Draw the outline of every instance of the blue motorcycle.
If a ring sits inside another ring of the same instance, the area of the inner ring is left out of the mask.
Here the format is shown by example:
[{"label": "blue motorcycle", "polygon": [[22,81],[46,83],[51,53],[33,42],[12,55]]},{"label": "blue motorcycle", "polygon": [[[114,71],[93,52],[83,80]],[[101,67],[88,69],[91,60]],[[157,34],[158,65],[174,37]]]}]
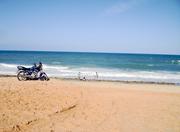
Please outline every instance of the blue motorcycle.
[{"label": "blue motorcycle", "polygon": [[46,81],[44,80],[48,81],[49,79],[49,78],[45,72],[43,72],[42,68],[43,66],[41,62],[40,62],[38,66],[37,66],[35,63],[33,67],[29,68],[23,67],[24,66],[19,66],[17,67],[18,71],[17,73],[17,77],[19,81],[33,80],[37,80]]}]

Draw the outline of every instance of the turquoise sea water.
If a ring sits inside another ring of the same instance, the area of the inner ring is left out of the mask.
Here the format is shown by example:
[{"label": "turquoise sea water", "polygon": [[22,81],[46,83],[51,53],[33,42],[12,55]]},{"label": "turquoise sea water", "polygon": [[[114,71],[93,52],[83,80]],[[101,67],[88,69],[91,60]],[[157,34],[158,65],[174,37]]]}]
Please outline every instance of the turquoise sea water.
[{"label": "turquoise sea water", "polygon": [[16,74],[17,68],[16,70],[17,65],[23,65],[29,67],[35,62],[41,61],[44,65],[44,70],[49,76],[53,76],[65,78],[78,78],[78,76],[82,77],[86,77],[86,79],[110,80],[129,81],[134,81],[155,82],[176,83],[180,83],[180,55],[164,55],[142,54],[132,54],[110,53],[91,53],[69,52],[59,52],[35,51],[37,52],[29,51],[0,51],[0,74]]}]

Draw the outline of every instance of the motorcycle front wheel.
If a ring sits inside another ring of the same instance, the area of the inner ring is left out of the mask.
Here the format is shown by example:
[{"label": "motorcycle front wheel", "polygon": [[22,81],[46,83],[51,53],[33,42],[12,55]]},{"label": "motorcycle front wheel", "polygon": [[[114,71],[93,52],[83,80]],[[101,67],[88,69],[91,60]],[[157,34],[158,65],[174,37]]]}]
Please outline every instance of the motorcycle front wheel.
[{"label": "motorcycle front wheel", "polygon": [[46,74],[44,73],[43,72],[40,76],[40,80],[42,81],[46,81],[44,80],[49,81],[50,80]]},{"label": "motorcycle front wheel", "polygon": [[18,80],[21,81],[26,81],[27,79],[25,73],[25,71],[20,71],[17,75]]}]

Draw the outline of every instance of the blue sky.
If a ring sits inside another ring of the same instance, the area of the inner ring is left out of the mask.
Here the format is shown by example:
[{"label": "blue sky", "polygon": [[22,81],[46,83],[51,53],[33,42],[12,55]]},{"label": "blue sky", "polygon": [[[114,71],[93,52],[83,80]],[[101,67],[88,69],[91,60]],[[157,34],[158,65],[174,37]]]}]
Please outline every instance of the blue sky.
[{"label": "blue sky", "polygon": [[180,54],[180,0],[75,0],[4,0],[0,0],[0,50],[41,50],[64,51],[112,52],[127,53],[141,53]]}]

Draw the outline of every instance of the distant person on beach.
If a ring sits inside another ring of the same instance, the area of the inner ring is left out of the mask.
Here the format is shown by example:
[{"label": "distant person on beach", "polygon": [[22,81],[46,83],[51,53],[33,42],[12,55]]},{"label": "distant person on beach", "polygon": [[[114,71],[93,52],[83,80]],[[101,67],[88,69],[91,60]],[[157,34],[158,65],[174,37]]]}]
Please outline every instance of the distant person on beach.
[{"label": "distant person on beach", "polygon": [[98,80],[98,73],[96,71],[96,77]]},{"label": "distant person on beach", "polygon": [[85,81],[86,81],[86,77],[84,76],[82,80]]}]

